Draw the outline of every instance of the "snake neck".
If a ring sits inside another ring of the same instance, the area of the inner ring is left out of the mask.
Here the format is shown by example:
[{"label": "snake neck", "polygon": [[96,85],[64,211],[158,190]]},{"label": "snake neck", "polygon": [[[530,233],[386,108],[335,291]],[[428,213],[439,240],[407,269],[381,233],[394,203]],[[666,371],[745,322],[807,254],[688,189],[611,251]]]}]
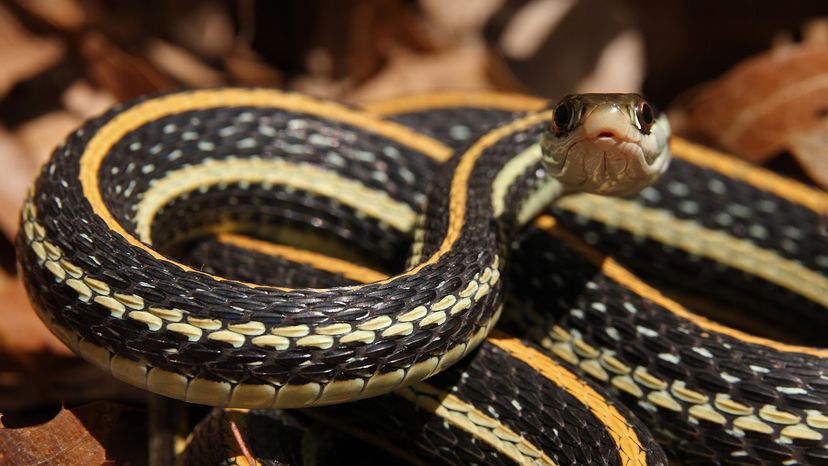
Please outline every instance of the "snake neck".
[{"label": "snake neck", "polygon": [[445,249],[446,239],[451,239],[456,250],[468,249],[478,251],[496,244],[499,255],[504,256],[509,243],[516,232],[541,211],[566,193],[563,185],[547,175],[542,163],[542,152],[537,140],[544,130],[542,117],[536,115],[519,121],[527,127],[517,130],[506,127],[503,132],[512,131],[492,144],[480,140],[468,150],[450,160],[436,176],[428,197],[427,209],[418,223],[410,264],[417,264]]}]

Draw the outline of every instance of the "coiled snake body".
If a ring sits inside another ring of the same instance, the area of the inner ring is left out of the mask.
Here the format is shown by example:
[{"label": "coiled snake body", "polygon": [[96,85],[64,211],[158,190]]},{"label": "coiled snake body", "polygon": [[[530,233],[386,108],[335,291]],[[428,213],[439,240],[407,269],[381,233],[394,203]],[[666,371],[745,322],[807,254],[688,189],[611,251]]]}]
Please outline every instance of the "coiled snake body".
[{"label": "coiled snake body", "polygon": [[[381,206],[375,216],[387,222],[406,218],[394,196],[404,198],[413,192],[387,193],[387,197],[309,168],[294,172],[295,164],[282,164],[270,154],[282,149],[301,159],[308,151],[301,144],[281,141],[263,149],[250,134],[275,132],[277,128],[331,139],[331,148],[343,140],[358,148],[362,139],[403,141],[388,148],[436,153],[441,148],[401,127],[370,121],[332,105],[303,97],[263,91],[227,90],[172,94],[116,110],[80,130],[45,168],[22,215],[21,256],[31,295],[45,320],[80,354],[126,380],[170,396],[208,404],[260,407],[309,405],[377,394],[421,379],[448,366],[480,342],[496,318],[507,236],[562,191],[561,186],[538,175],[538,153],[526,150],[552,117],[556,133],[567,134],[582,103],[576,99],[564,101],[569,108],[523,117],[482,137],[455,158],[436,180],[428,202],[424,233],[415,245],[413,270],[373,284],[320,290],[283,290],[206,275],[166,258],[145,243],[173,249],[200,230],[243,229],[263,221],[240,206],[253,200],[231,195],[234,188],[269,187],[256,193],[264,197],[287,178],[293,187],[336,199],[345,206],[370,215],[371,205]],[[232,205],[185,219],[183,235],[168,236],[172,218],[186,218],[184,200],[194,212],[217,205],[214,193],[224,191]],[[658,377],[636,370],[633,385],[651,383],[654,392],[665,392]],[[818,415],[811,412],[790,439],[820,428]],[[325,116],[340,124],[338,138],[313,129]],[[715,423],[716,408],[701,403],[696,418]],[[152,163],[135,164],[133,153],[154,155]],[[608,158],[587,173],[612,172]],[[276,192],[270,199],[276,206],[295,193]],[[636,105],[625,105],[634,111],[625,115],[631,128],[637,122]],[[658,406],[669,404],[664,397],[646,395]],[[175,138],[181,146],[165,147],[165,137]],[[614,183],[594,182],[601,189],[615,188]],[[418,179],[415,173],[392,173],[403,178]],[[411,225],[396,224],[393,229],[410,232]],[[577,183],[588,184],[596,179],[582,175]],[[225,140],[205,138],[200,134],[219,134]],[[693,389],[678,392],[692,399]],[[338,165],[342,172],[361,169]],[[348,192],[370,197],[348,198]],[[582,347],[575,358],[591,351]],[[722,406],[739,409],[736,401]]]}]

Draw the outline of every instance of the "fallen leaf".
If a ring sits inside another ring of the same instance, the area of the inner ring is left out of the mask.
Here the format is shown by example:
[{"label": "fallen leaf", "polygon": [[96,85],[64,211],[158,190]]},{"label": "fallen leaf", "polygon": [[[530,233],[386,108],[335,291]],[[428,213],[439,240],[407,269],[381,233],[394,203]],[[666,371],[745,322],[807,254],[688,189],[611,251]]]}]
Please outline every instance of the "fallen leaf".
[{"label": "fallen leaf", "polygon": [[677,117],[675,130],[679,134],[712,142],[755,163],[761,163],[782,150],[788,138],[794,134],[817,124],[828,109],[828,46],[817,44],[794,44],[777,48],[744,61],[719,78],[697,91],[684,108],[677,108],[672,111]]},{"label": "fallen leaf", "polygon": [[576,3],[576,0],[542,0],[531,2],[520,8],[508,22],[498,42],[499,48],[507,58],[514,60],[524,60],[529,59],[538,52],[544,41]]},{"label": "fallen leaf", "polygon": [[85,25],[87,20],[86,15],[81,5],[75,0],[16,0],[16,3],[28,12],[51,26],[55,28],[67,31],[76,31],[81,29]]},{"label": "fallen leaf", "polygon": [[455,44],[456,39],[478,35],[494,12],[503,5],[504,0],[456,0],[448,2],[441,0],[420,0],[419,5],[425,14],[428,23],[430,35],[441,43],[447,45]]},{"label": "fallen leaf", "polygon": [[89,74],[96,84],[102,86],[118,100],[124,100],[146,94],[174,87],[175,83],[153,67],[151,63],[141,56],[128,53],[120,48],[100,33],[89,32],[81,40],[80,51],[86,62]]},{"label": "fallen leaf", "polygon": [[7,9],[0,5],[0,61],[3,65],[3,70],[0,74],[0,97],[4,96],[17,82],[27,79],[55,65],[62,59],[64,52],[64,44],[56,38],[44,38],[36,36],[26,31]]},{"label": "fallen leaf", "polygon": [[374,77],[344,96],[347,101],[359,102],[377,100],[394,96],[440,90],[474,90],[491,89],[493,86],[487,75],[487,67],[489,51],[481,39],[469,40],[450,48],[426,54],[416,53],[402,49],[390,55],[390,63]]},{"label": "fallen leaf", "polygon": [[26,149],[21,145],[19,140],[10,133],[0,128],[0,164],[3,168],[2,177],[0,177],[0,229],[7,238],[13,238],[18,228],[18,217],[20,208],[24,201],[27,189],[34,178],[37,167],[36,163],[27,156]]},{"label": "fallen leaf", "polygon": [[70,85],[61,96],[61,100],[65,108],[71,112],[85,119],[99,115],[116,103],[115,98],[105,90],[93,88],[87,81],[79,80]]},{"label": "fallen leaf", "polygon": [[[20,465],[29,464],[101,464],[112,458],[107,452],[107,446],[117,440],[114,430],[127,408],[111,403],[97,402],[71,409],[62,409],[57,416],[44,424],[28,427],[14,428],[0,427],[0,463]],[[3,425],[8,423],[0,419]]]},{"label": "fallen leaf", "polygon": [[83,122],[83,118],[63,110],[57,110],[29,121],[19,127],[15,134],[30,160],[38,166],[44,163],[57,145],[65,139],[68,134],[79,126]]},{"label": "fallen leaf", "polygon": [[640,92],[644,80],[645,64],[645,45],[643,37],[637,30],[629,29],[620,33],[606,45],[597,58],[594,70],[580,81],[576,91],[582,93],[595,92]]},{"label": "fallen leaf", "polygon": [[802,30],[803,42],[818,45],[828,45],[828,18],[815,18],[807,21],[803,26]]},{"label": "fallen leaf", "polygon": [[32,308],[25,290],[20,280],[12,277],[4,276],[0,279],[0,312],[3,317],[0,321],[0,349],[6,356],[18,354],[45,352],[68,355],[73,354],[66,346],[51,333]]},{"label": "fallen leaf", "polygon": [[817,125],[794,134],[788,139],[787,144],[789,150],[809,176],[821,186],[825,189],[828,189],[828,119],[823,119]]},{"label": "fallen leaf", "polygon": [[243,41],[238,41],[232,52],[224,60],[224,66],[230,74],[237,82],[241,84],[270,87],[278,87],[282,85],[283,81],[283,77],[282,73],[268,64],[254,51]]},{"label": "fallen leaf", "polygon": [[[169,30],[173,41],[207,59],[216,60],[230,53],[234,46],[235,34],[235,27],[229,13],[227,3],[222,1],[199,1],[197,2],[169,2],[165,7],[169,9],[168,13],[173,22]],[[180,10],[179,14],[175,14],[176,10]]]},{"label": "fallen leaf", "polygon": [[146,47],[147,58],[157,67],[187,86],[201,87],[217,86],[226,83],[223,74],[203,62],[185,49],[157,39],[152,39]]}]

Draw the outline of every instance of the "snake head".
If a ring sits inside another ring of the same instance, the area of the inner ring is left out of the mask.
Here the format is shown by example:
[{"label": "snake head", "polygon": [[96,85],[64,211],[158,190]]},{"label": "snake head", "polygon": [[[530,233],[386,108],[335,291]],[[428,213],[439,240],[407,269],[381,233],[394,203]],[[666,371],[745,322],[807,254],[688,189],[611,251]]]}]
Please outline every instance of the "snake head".
[{"label": "snake head", "polygon": [[668,144],[670,129],[666,116],[658,114],[652,105],[637,94],[573,94],[565,97],[555,106],[552,120],[541,141],[544,165],[549,175],[560,181],[569,192],[587,192],[606,195],[625,196],[634,194],[653,183],[666,169],[671,158]]}]

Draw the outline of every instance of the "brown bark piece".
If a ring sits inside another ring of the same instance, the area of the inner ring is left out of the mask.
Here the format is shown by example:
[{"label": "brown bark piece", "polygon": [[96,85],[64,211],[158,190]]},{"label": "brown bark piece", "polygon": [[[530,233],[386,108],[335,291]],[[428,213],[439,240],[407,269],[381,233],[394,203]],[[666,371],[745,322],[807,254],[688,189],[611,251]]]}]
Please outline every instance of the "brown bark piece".
[{"label": "brown bark piece", "polygon": [[29,78],[58,63],[64,55],[64,45],[58,40],[54,38],[44,38],[36,36],[26,31],[7,9],[0,5],[0,62],[3,68],[0,74],[0,99],[17,83]]}]

